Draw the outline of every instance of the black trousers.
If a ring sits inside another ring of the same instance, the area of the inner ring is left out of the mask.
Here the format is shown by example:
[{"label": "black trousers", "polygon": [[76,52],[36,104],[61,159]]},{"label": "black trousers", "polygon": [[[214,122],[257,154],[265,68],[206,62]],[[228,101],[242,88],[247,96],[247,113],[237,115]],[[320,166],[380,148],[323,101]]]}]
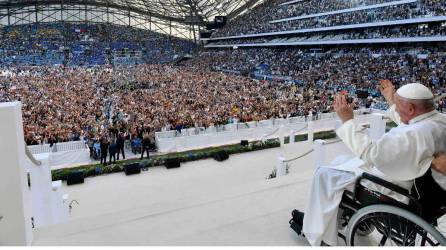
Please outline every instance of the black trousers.
[{"label": "black trousers", "polygon": [[110,154],[109,157],[109,164],[111,164],[112,163],[111,159],[112,161],[112,157],[113,159],[113,163],[116,163],[116,154]]},{"label": "black trousers", "polygon": [[117,159],[118,161],[120,157],[120,153],[122,153],[123,159],[125,159],[124,147],[119,147],[118,150],[117,155]]},{"label": "black trousers", "polygon": [[103,151],[101,154],[101,159],[100,164],[106,164],[107,162],[107,152],[104,153]]},{"label": "black trousers", "polygon": [[90,153],[90,157],[93,157],[94,156],[93,147],[89,147]]},{"label": "black trousers", "polygon": [[144,151],[146,151],[147,155],[147,158],[149,158],[149,146],[143,146],[142,149],[141,156],[141,160],[142,160],[144,155]]}]

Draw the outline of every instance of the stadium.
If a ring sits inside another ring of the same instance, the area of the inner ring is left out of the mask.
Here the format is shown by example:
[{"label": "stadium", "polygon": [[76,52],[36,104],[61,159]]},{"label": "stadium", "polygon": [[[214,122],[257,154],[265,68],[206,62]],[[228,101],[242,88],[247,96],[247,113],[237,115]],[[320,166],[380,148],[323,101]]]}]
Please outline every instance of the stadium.
[{"label": "stadium", "polygon": [[446,0],[105,0],[0,0],[0,246],[446,246],[446,36]]}]

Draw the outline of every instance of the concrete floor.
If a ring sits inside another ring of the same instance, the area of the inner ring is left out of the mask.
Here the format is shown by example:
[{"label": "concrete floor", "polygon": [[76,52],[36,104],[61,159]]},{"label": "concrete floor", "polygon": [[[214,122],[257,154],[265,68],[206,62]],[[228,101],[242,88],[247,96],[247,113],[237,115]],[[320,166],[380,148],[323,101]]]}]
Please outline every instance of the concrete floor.
[{"label": "concrete floor", "polygon": [[[289,159],[307,152],[312,147],[306,143],[297,143],[285,148],[278,148],[230,156],[229,161],[217,162],[212,159],[183,163],[179,169],[167,169],[163,166],[155,167],[139,175],[129,176],[119,173],[86,179],[84,184],[70,187],[64,186],[63,191],[70,195],[70,200],[77,200],[79,205],[74,204],[69,223],[35,230],[34,245],[174,245],[197,245],[220,246],[237,245],[268,246],[301,246],[308,245],[305,239],[297,235],[289,227],[290,212],[295,208],[304,209],[314,169],[314,152],[290,164],[290,173],[283,177],[267,180],[266,178],[277,163],[278,155],[283,154]],[[329,148],[326,159],[331,159],[346,149],[339,143],[325,146]]]}]

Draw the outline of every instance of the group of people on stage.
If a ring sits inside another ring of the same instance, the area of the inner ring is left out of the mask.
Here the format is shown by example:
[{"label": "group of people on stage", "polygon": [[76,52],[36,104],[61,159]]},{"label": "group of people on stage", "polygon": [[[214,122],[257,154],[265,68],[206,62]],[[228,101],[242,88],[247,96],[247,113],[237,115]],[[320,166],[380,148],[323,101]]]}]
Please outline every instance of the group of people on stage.
[{"label": "group of people on stage", "polygon": [[[120,155],[124,161],[126,158],[125,152],[128,147],[125,141],[129,142],[133,152],[141,152],[141,161],[144,157],[145,154],[148,159],[149,157],[149,152],[154,149],[155,142],[154,131],[147,127],[141,126],[140,132],[135,134],[128,134],[127,132],[121,131],[112,125],[108,130],[108,134],[102,134],[100,137],[90,133],[90,137],[86,138],[86,143],[90,151],[90,157],[97,160],[100,159],[100,163],[105,165],[115,163],[120,160]],[[108,158],[108,164],[107,161],[107,156]]]}]

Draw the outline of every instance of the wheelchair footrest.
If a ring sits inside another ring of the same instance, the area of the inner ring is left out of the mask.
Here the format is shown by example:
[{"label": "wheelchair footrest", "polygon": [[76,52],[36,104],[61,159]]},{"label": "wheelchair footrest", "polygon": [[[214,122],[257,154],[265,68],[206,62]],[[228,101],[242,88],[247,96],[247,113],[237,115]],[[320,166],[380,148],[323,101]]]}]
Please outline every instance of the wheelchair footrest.
[{"label": "wheelchair footrest", "polygon": [[290,224],[290,228],[291,228],[299,235],[305,236],[302,233],[302,225],[300,225],[293,220],[292,218],[289,222]]}]

